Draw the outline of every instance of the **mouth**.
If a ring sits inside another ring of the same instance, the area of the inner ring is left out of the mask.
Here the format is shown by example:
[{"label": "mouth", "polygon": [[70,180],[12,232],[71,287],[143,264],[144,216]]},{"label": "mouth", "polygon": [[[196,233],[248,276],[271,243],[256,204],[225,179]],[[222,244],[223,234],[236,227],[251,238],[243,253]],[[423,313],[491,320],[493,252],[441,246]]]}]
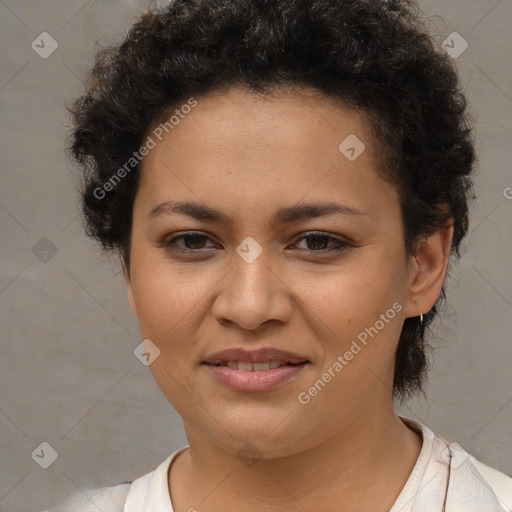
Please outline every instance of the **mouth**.
[{"label": "mouth", "polygon": [[242,371],[266,371],[279,368],[286,366],[297,366],[310,362],[306,360],[297,363],[293,363],[286,361],[272,360],[261,362],[239,361],[234,360],[232,361],[225,361],[213,364],[205,362],[203,363],[211,366],[222,367],[227,367],[235,370]]},{"label": "mouth", "polygon": [[310,361],[303,355],[276,348],[266,347],[255,350],[248,350],[236,347],[217,352],[207,357],[201,363],[214,366],[224,366],[242,371],[263,371],[278,368],[287,365],[298,365]]},{"label": "mouth", "polygon": [[234,348],[218,352],[206,358],[202,364],[217,381],[235,391],[249,393],[268,391],[293,380],[298,377],[305,367],[311,364],[310,360],[303,356],[279,349],[271,348],[264,348],[253,351],[249,351],[239,348]]}]

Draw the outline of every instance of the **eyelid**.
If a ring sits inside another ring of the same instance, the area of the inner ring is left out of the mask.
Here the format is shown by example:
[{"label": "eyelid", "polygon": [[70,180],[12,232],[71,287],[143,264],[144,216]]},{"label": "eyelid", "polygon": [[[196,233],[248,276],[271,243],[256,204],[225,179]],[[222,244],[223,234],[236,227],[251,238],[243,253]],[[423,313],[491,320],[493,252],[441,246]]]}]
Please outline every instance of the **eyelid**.
[{"label": "eyelid", "polygon": [[291,245],[296,245],[304,239],[316,236],[328,239],[328,243],[334,243],[334,246],[329,249],[314,250],[308,249],[297,249],[300,251],[306,252],[310,254],[330,254],[343,251],[344,250],[355,246],[350,241],[340,236],[331,234],[327,232],[319,231],[309,231],[301,234],[301,236]]},{"label": "eyelid", "polygon": [[[302,233],[291,245],[293,246],[302,240],[315,236],[326,238],[335,245],[329,249],[314,250],[308,249],[298,249],[299,251],[306,252],[310,254],[323,254],[336,252],[340,252],[354,246],[352,242],[342,237],[327,232],[319,231],[308,231]],[[179,247],[175,245],[177,241],[182,239],[187,236],[192,236],[196,235],[204,237],[209,240],[213,241],[213,237],[208,233],[200,231],[186,231],[182,232],[177,232],[163,239],[158,245],[172,252],[178,252],[192,254],[199,254],[213,248],[210,246],[205,248],[195,249],[191,249],[184,247]]]},{"label": "eyelid", "polygon": [[332,234],[328,232],[321,231],[317,231],[313,230],[314,231],[308,231],[301,233],[299,239],[298,237],[297,241],[303,240],[302,239],[314,236],[323,237],[328,238],[340,243],[344,243],[349,244],[349,240],[339,235]]},{"label": "eyelid", "polygon": [[[171,247],[171,243],[175,243],[178,240],[188,236],[193,236],[195,235],[204,237],[209,240],[213,241],[213,236],[205,232],[199,231],[185,231],[183,232],[177,232],[164,238],[158,245],[162,247],[167,248]],[[184,251],[198,253],[203,249],[196,249],[198,250],[183,248],[179,248],[179,250]]]}]

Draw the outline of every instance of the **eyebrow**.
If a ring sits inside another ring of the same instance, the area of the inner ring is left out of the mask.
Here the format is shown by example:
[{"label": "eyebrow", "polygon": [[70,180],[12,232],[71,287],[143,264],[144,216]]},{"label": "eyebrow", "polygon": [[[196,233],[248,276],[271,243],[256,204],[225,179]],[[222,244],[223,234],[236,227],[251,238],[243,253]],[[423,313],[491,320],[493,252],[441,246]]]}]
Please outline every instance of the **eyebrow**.
[{"label": "eyebrow", "polygon": [[[301,220],[306,220],[329,215],[338,214],[369,217],[369,214],[349,205],[332,202],[318,202],[281,208],[272,216],[272,223],[276,225],[281,225],[294,222]],[[198,220],[217,222],[229,224],[231,220],[228,215],[215,208],[198,203],[190,202],[184,202],[166,201],[157,205],[150,210],[147,215],[147,220],[151,220],[166,215],[180,214],[188,216]]]}]

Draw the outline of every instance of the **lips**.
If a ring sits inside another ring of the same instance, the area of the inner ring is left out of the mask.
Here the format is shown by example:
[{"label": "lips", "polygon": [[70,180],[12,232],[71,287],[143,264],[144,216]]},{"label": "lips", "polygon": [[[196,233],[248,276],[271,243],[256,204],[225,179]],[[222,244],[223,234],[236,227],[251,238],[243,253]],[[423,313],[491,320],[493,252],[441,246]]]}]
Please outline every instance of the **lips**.
[{"label": "lips", "polygon": [[263,362],[253,363],[246,361],[230,361],[221,363],[214,366],[227,367],[241,371],[264,371],[279,368],[283,366],[289,366],[293,364],[286,361],[273,360]]},{"label": "lips", "polygon": [[309,362],[307,358],[301,355],[279,349],[271,348],[264,348],[253,351],[250,351],[239,348],[231,348],[215,353],[205,359],[202,363],[214,366],[225,366],[243,371],[262,371],[277,368],[288,365],[297,365]]},{"label": "lips", "polygon": [[212,354],[203,361],[203,366],[217,381],[237,392],[250,393],[266,392],[271,390],[295,379],[310,362],[306,357],[301,355],[279,349],[267,348],[250,351],[239,348],[233,348]]}]

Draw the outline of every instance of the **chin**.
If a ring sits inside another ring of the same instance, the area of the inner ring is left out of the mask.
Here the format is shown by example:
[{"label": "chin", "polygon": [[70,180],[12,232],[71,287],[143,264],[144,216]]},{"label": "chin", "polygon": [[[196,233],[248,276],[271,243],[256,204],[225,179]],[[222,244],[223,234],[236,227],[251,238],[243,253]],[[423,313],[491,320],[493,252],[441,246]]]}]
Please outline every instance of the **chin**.
[{"label": "chin", "polygon": [[238,451],[245,448],[250,451],[251,447],[258,450],[263,458],[274,458],[292,454],[303,450],[303,439],[308,437],[306,432],[297,430],[298,421],[294,420],[292,415],[282,414],[277,418],[262,418],[260,413],[252,414],[239,408],[233,414],[238,416],[231,419],[224,417],[222,423],[224,429],[216,430],[215,436],[220,444],[227,449]]}]

